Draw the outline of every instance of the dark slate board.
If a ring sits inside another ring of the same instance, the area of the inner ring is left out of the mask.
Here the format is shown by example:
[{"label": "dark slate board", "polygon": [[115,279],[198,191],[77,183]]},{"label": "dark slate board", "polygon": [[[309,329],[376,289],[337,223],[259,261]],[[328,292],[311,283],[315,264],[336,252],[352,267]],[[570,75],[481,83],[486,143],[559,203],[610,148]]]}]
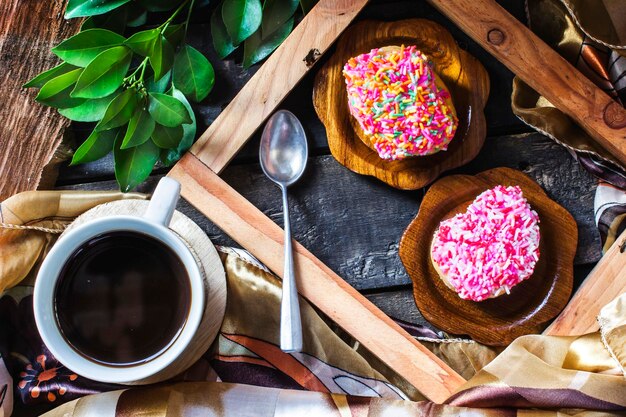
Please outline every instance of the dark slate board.
[{"label": "dark slate board", "polygon": [[[302,180],[290,189],[290,204],[294,237],[358,290],[371,290],[408,285],[410,281],[398,257],[398,243],[403,231],[416,214],[425,190],[403,191],[396,190],[373,178],[354,174],[338,164],[331,156],[318,156],[310,159],[308,168]],[[497,166],[521,168],[544,187],[549,195],[573,214],[580,228],[579,246],[575,264],[581,265],[596,262],[600,256],[599,240],[593,221],[593,194],[596,181],[579,167],[564,149],[538,133],[518,136],[499,137],[488,140],[479,158],[458,172],[475,173]],[[258,164],[229,166],[222,175],[224,179],[278,224],[282,225],[281,203],[279,189],[263,176]],[[220,231],[184,201],[180,209],[198,223],[217,244],[233,244]],[[108,181],[70,186],[75,189],[115,189],[115,183]],[[140,187],[141,191],[151,191],[159,176],[154,176],[148,183]]]}]

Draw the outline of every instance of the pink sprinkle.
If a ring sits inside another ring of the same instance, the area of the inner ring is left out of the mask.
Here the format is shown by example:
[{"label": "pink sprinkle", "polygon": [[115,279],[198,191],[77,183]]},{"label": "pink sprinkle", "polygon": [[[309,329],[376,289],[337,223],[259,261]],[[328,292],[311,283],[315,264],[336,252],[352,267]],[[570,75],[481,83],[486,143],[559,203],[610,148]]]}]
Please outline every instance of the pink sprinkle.
[{"label": "pink sprinkle", "polygon": [[502,287],[508,294],[512,287],[529,278],[532,274],[539,256],[539,216],[531,208],[518,186],[503,187],[499,185],[480,194],[468,208],[466,212],[455,216],[442,222],[435,234],[432,246],[432,258],[446,278],[462,299],[481,301],[490,297]]}]

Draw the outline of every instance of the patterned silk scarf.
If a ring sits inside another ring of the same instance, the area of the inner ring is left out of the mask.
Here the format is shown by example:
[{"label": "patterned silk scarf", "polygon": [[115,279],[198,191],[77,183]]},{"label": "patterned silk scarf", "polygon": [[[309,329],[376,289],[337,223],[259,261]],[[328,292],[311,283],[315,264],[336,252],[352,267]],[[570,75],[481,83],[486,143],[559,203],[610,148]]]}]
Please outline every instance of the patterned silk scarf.
[{"label": "patterned silk scarf", "polygon": [[217,340],[198,362],[181,375],[167,382],[150,386],[130,388],[97,382],[76,374],[57,361],[42,342],[34,322],[32,304],[32,284],[40,263],[60,232],[79,214],[103,202],[124,198],[146,198],[137,194],[59,191],[20,193],[0,205],[0,288],[6,290],[0,297],[0,417],[46,414],[51,417],[112,416],[250,416],[261,417],[284,416],[296,417],[327,416],[427,416],[440,417],[468,413],[480,417],[523,415],[561,416],[575,414],[586,417],[626,414],[626,380],[622,371],[626,361],[626,295],[609,305],[602,315],[602,332],[576,337],[558,337],[528,336],[519,338],[502,352],[468,340],[438,339],[439,335],[425,328],[406,327],[414,336],[468,380],[443,406],[426,402],[421,394],[305,301],[300,299],[304,326],[305,352],[286,354],[278,348],[280,292],[280,281],[244,251],[221,248],[228,283],[227,313]]}]

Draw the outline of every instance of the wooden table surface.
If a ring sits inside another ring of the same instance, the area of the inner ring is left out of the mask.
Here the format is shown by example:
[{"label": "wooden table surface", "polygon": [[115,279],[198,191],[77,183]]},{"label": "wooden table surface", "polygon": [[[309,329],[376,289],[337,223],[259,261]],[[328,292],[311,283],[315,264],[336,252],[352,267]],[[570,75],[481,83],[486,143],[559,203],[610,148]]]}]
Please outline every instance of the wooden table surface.
[{"label": "wooden table surface", "polygon": [[[402,233],[418,211],[425,189],[414,191],[400,191],[391,188],[376,179],[355,174],[338,164],[329,153],[324,127],[314,113],[311,98],[315,68],[287,98],[281,107],[292,111],[302,120],[309,140],[310,152],[309,165],[301,181],[290,189],[290,210],[294,237],[331,268],[393,318],[428,326],[413,302],[410,280],[398,256],[398,244]],[[415,17],[431,19],[447,27],[461,47],[479,59],[489,73],[491,80],[491,94],[485,111],[488,127],[486,143],[478,157],[467,165],[450,173],[477,173],[487,169],[502,166],[519,169],[537,181],[551,198],[567,209],[574,216],[579,228],[579,238],[575,264],[575,286],[581,282],[601,256],[599,235],[593,221],[593,203],[596,180],[580,167],[565,149],[541,134],[536,133],[513,115],[510,105],[511,83],[513,74],[444,17],[425,3],[412,0],[373,0],[356,20],[367,19],[396,20]],[[198,131],[204,131],[259,66],[246,71],[238,63],[242,58],[220,61],[212,48],[207,17],[199,16],[191,27],[188,42],[208,56],[216,69],[216,84],[208,99],[194,107],[198,120]],[[262,173],[258,163],[259,131],[222,175],[227,182],[280,225],[282,218],[280,191]],[[90,164],[61,168],[57,186],[61,188],[82,189],[115,189],[112,159],[108,157]],[[233,242],[187,203],[182,201],[178,208],[198,223],[216,244],[229,245]],[[498,1],[519,20],[525,21],[523,0]],[[167,168],[157,167],[148,182],[139,187],[139,191],[150,192]],[[92,126],[78,123],[71,126],[78,144],[85,138]]]}]

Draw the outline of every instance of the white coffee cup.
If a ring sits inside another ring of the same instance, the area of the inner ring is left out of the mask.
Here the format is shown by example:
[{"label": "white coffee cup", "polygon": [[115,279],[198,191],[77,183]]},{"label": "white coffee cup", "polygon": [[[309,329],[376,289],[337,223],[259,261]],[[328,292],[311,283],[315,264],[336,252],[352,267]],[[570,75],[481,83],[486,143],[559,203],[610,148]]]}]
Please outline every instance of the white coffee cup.
[{"label": "white coffee cup", "polygon": [[[192,253],[179,237],[167,227],[171,221],[180,193],[180,184],[175,180],[165,177],[159,182],[144,216],[110,216],[89,221],[66,232],[53,247],[43,262],[35,284],[33,305],[36,324],[43,341],[50,351],[61,363],[74,372],[87,378],[103,382],[128,384],[147,382],[155,382],[150,378],[158,374],[160,381],[183,370],[175,368],[186,353],[203,317],[206,297],[203,275]],[[174,252],[184,265],[189,281],[190,294],[189,313],[176,338],[157,356],[138,364],[118,366],[105,364],[92,360],[77,351],[65,338],[59,326],[55,311],[55,291],[61,272],[69,257],[83,244],[100,235],[116,231],[128,231],[146,235],[161,242]]]}]

